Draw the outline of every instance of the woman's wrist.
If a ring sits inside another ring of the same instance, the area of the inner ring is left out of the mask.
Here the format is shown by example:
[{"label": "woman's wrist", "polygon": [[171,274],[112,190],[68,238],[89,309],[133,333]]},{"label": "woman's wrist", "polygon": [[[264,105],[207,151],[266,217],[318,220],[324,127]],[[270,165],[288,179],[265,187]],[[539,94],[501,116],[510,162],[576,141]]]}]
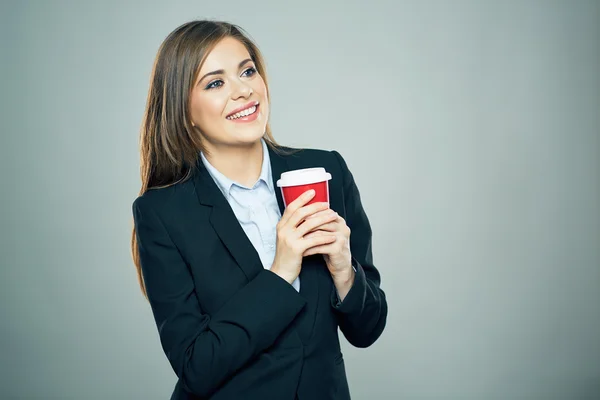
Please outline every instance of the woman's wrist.
[{"label": "woman's wrist", "polygon": [[340,301],[343,301],[353,285],[356,273],[352,267],[346,273],[342,273],[332,277],[334,284],[339,296]]},{"label": "woman's wrist", "polygon": [[270,270],[284,280],[290,284],[292,284],[295,279],[295,277],[290,276],[290,275],[283,272],[279,269],[277,265],[273,264]]}]

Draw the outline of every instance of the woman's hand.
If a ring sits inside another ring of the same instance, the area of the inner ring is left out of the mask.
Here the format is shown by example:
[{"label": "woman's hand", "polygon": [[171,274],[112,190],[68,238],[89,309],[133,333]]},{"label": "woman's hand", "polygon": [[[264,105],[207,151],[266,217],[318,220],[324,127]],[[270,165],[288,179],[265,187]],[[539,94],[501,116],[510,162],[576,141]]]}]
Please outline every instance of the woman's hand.
[{"label": "woman's hand", "polygon": [[304,252],[304,256],[316,254],[323,254],[328,269],[333,279],[335,285],[342,300],[348,292],[354,281],[354,277],[355,273],[351,263],[350,238],[350,229],[343,218],[338,215],[334,220],[318,227],[318,229],[308,233],[305,238],[319,237],[326,234],[334,234],[336,238],[334,242],[321,245],[309,248]]},{"label": "woman's hand", "polygon": [[334,233],[324,231],[306,237],[307,233],[322,225],[326,225],[336,219],[337,214],[328,208],[328,203],[315,203],[305,206],[316,194],[312,190],[306,192],[288,205],[277,225],[277,237],[276,252],[271,270],[291,284],[297,278],[300,273],[303,255],[308,248],[322,246],[333,242],[336,238]]}]

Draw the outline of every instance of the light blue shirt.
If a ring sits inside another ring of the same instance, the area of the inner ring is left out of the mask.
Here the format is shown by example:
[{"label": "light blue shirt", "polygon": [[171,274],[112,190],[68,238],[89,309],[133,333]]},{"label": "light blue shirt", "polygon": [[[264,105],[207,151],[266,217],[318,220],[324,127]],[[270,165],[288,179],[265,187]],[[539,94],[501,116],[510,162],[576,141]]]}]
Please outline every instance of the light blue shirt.
[{"label": "light blue shirt", "polygon": [[[256,250],[265,269],[270,269],[274,259],[276,248],[276,226],[281,217],[272,178],[270,158],[266,142],[261,138],[263,149],[263,159],[261,173],[256,183],[251,187],[244,186],[226,177],[210,164],[201,151],[202,162],[230,205],[244,231]],[[299,277],[291,284],[296,290],[300,291],[300,282]]]}]

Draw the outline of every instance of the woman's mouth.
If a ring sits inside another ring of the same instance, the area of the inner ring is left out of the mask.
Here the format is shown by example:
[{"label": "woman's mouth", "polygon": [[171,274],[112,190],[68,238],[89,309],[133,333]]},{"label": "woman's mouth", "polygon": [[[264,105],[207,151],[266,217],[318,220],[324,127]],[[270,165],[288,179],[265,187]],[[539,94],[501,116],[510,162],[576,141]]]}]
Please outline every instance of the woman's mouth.
[{"label": "woman's mouth", "polygon": [[227,120],[234,122],[251,122],[257,119],[258,115],[258,109],[260,105],[258,103],[245,109],[230,116],[226,117]]}]

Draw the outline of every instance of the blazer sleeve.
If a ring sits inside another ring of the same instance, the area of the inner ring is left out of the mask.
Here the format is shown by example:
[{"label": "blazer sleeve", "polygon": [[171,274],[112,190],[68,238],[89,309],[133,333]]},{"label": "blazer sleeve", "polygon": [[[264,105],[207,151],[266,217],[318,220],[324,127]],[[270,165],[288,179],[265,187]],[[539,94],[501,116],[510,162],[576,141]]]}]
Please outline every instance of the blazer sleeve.
[{"label": "blazer sleeve", "polygon": [[385,293],[380,287],[380,274],[373,264],[372,247],[372,230],[367,216],[363,208],[359,191],[352,174],[342,156],[336,151],[332,151],[341,166],[345,208],[346,223],[350,229],[350,248],[352,256],[352,265],[356,271],[354,283],[342,302],[340,302],[335,286],[331,295],[331,303],[336,313],[339,327],[349,343],[357,347],[367,347],[374,343],[382,333],[386,324],[388,309]]},{"label": "blazer sleeve", "polygon": [[[157,326],[162,347],[174,371],[187,391],[202,397],[208,397],[223,383],[262,351],[271,346],[305,305],[305,301],[292,286],[275,274],[265,269],[231,298],[217,313],[210,315],[203,312],[197,298],[191,273],[157,213],[142,195],[132,205],[142,272],[148,297]],[[285,301],[273,301],[273,299],[285,299]]]}]

